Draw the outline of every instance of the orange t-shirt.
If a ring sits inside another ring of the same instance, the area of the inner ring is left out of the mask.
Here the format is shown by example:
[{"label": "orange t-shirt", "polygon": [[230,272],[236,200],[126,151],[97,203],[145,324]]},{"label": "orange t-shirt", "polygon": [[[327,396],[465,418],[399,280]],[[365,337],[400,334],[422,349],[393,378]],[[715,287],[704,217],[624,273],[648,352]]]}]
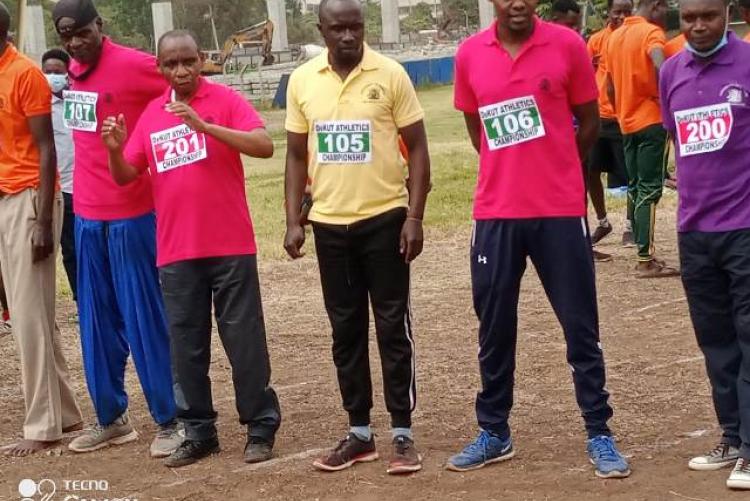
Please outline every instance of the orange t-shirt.
[{"label": "orange t-shirt", "polygon": [[668,59],[682,51],[687,41],[685,36],[682,34],[678,35],[667,42],[664,46],[664,54],[666,59]]},{"label": "orange t-shirt", "polygon": [[596,80],[599,91],[599,96],[598,100],[600,117],[607,119],[616,119],[614,108],[608,99],[607,88],[607,81],[606,64],[604,60],[604,49],[610,36],[614,31],[610,25],[592,35],[589,40],[587,46],[589,54],[594,64],[596,71]]},{"label": "orange t-shirt", "polygon": [[40,154],[27,123],[27,118],[51,113],[51,92],[48,82],[39,68],[28,58],[17,51],[12,45],[8,45],[0,59],[0,125],[0,187],[0,191],[11,194],[18,193],[28,188],[37,188],[40,180]]},{"label": "orange t-shirt", "polygon": [[606,68],[613,82],[615,90],[615,110],[622,132],[626,134],[635,133],[649,126],[662,122],[659,104],[657,72],[650,57],[651,50],[664,48],[665,40],[664,31],[659,27],[648,22],[642,16],[632,16],[625,19],[623,25],[612,33],[609,38],[605,52]]}]

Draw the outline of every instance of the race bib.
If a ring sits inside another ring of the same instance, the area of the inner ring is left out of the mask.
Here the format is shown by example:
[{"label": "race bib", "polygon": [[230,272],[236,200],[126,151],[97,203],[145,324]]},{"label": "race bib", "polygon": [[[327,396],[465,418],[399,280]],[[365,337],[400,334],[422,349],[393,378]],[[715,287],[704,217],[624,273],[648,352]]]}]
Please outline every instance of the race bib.
[{"label": "race bib", "polygon": [[205,134],[196,132],[186,125],[182,124],[150,135],[157,172],[162,173],[176,168],[195,163],[206,158],[207,154]]},{"label": "race bib", "polygon": [[674,112],[677,131],[679,149],[682,157],[713,152],[721,150],[728,140],[732,130],[733,122],[733,116],[730,103],[723,103]]},{"label": "race bib", "polygon": [[482,107],[479,110],[489,148],[493,151],[540,138],[545,136],[545,131],[541,115],[534,96],[526,96]]},{"label": "race bib", "polygon": [[372,162],[372,128],[370,120],[344,121],[321,121],[314,124],[318,150],[317,159],[318,163],[364,164]]},{"label": "race bib", "polygon": [[67,91],[63,91],[64,104],[63,123],[66,128],[81,131],[92,132],[96,132],[98,124],[96,112],[98,97],[98,93],[78,91]]}]

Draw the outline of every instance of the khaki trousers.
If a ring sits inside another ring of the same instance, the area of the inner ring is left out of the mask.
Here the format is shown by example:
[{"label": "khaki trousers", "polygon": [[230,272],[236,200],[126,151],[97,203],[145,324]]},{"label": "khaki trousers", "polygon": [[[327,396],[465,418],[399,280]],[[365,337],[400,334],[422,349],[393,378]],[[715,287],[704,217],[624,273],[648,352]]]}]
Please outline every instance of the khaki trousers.
[{"label": "khaki trousers", "polygon": [[66,362],[62,352],[60,335],[55,322],[56,257],[62,224],[63,199],[59,193],[55,196],[53,216],[53,240],[55,244],[55,252],[42,262],[32,263],[32,234],[37,215],[37,189],[28,189],[17,194],[0,196],[0,266],[12,317],[13,333],[17,343],[21,362],[22,383],[26,414],[24,425],[24,439],[53,442],[62,438],[62,429],[82,422],[82,417],[69,382]]}]

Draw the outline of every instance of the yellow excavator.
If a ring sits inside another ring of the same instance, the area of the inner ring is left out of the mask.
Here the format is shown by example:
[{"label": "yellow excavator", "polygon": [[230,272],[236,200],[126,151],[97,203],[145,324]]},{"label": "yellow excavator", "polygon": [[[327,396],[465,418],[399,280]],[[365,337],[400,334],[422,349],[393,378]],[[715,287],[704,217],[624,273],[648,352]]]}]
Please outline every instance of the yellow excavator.
[{"label": "yellow excavator", "polygon": [[247,47],[258,47],[263,58],[262,65],[267,66],[273,64],[275,58],[271,51],[274,26],[270,19],[237,31],[227,38],[221,51],[204,51],[205,59],[201,72],[207,75],[221,74],[226,72],[226,64],[236,47],[240,46]]}]

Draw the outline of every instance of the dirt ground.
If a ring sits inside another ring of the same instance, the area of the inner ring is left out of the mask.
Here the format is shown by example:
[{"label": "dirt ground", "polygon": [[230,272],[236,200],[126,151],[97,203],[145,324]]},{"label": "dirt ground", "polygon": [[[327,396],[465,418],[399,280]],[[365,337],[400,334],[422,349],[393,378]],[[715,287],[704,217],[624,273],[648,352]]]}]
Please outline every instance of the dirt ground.
[{"label": "dirt ground", "polygon": [[[743,495],[724,488],[728,470],[699,474],[685,468],[688,457],[711,447],[719,436],[702,361],[693,336],[679,279],[639,281],[632,278],[632,251],[619,247],[620,219],[616,219],[616,231],[599,249],[615,254],[614,262],[598,265],[601,329],[615,414],[612,424],[622,447],[632,461],[633,475],[627,480],[598,480],[586,458],[582,423],[575,403],[562,334],[532,268],[527,272],[521,298],[516,400],[512,424],[518,454],[515,460],[467,474],[450,473],[441,468],[447,458],[477,433],[472,403],[478,386],[476,333],[477,325],[471,305],[468,260],[469,225],[455,233],[428,232],[426,251],[414,267],[413,299],[416,330],[419,403],[414,419],[417,442],[425,458],[423,471],[409,477],[389,478],[383,460],[336,474],[322,474],[311,469],[312,458],[335,443],[346,431],[346,419],[341,407],[330,354],[329,327],[325,316],[314,257],[297,262],[262,261],[261,276],[275,385],[283,406],[284,422],[277,438],[276,460],[251,467],[240,461],[245,436],[236,419],[230,369],[216,337],[212,373],[223,450],[220,455],[181,470],[170,470],[148,457],[148,445],[155,430],[131,367],[128,374],[132,418],[142,436],[136,443],[87,455],[75,455],[62,448],[52,454],[24,459],[0,458],[0,500],[20,499],[18,488],[20,479],[50,479],[57,483],[57,494],[47,499],[232,500],[269,499],[375,499],[634,500],[735,500]],[[19,434],[23,412],[19,370],[13,340],[5,337],[0,345],[0,445],[12,442]],[[59,316],[76,389],[88,419],[93,417],[82,376],[79,344],[70,302],[62,301]],[[660,207],[657,245],[661,256],[675,262],[674,200]],[[387,456],[389,435],[378,368],[374,424],[382,456]],[[64,480],[107,480],[107,492],[76,492],[77,497],[65,497]],[[380,367],[372,344],[373,368]]]}]

